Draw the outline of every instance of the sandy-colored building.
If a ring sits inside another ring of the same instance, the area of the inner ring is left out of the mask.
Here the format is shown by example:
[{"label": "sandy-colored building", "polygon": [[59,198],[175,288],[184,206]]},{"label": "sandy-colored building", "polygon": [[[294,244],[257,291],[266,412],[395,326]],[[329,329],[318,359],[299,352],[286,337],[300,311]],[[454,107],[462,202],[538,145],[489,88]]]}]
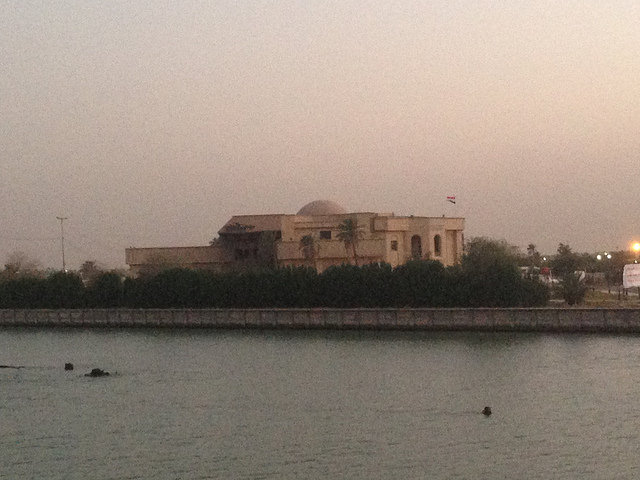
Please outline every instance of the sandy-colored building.
[{"label": "sandy-colored building", "polygon": [[441,261],[445,265],[453,265],[461,259],[463,245],[464,218],[405,216],[383,213],[363,212],[349,213],[334,201],[318,200],[305,205],[295,214],[242,215],[234,216],[218,231],[219,237],[211,246],[147,248],[126,248],[126,261],[134,275],[147,269],[151,270],[171,266],[226,271],[262,265],[281,266],[312,266],[321,272],[330,266],[354,262],[353,254],[339,237],[340,226],[347,219],[355,220],[360,232],[356,247],[356,257],[360,265],[377,262],[385,262],[395,267],[411,259],[428,258]]}]

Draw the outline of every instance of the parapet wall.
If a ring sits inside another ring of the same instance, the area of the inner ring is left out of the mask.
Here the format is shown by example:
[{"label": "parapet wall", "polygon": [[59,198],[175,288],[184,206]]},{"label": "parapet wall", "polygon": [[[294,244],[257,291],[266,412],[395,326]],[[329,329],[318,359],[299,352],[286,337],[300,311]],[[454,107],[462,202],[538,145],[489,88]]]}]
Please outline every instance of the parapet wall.
[{"label": "parapet wall", "polygon": [[0,310],[0,326],[71,327],[148,327],[171,328],[257,328],[314,329],[421,330],[516,331],[640,333],[640,309],[584,309],[536,308],[532,309],[120,309],[34,310]]}]

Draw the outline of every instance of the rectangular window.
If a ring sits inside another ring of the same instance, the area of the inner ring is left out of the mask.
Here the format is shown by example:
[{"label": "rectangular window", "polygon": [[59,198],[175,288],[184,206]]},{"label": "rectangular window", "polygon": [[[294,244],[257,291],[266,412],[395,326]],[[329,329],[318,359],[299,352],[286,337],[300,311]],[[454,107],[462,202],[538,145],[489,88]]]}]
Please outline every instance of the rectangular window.
[{"label": "rectangular window", "polygon": [[324,239],[328,240],[332,238],[331,233],[333,232],[329,231],[320,231],[319,237],[321,238],[319,239]]},{"label": "rectangular window", "polygon": [[398,241],[396,240],[392,240],[390,244],[391,250],[393,251],[397,251],[398,249]]}]

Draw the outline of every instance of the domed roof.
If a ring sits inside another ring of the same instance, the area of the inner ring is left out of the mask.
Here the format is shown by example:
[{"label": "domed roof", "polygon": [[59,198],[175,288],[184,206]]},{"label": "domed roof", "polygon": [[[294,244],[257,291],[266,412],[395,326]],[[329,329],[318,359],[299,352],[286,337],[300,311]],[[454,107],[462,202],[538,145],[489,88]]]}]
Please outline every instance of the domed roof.
[{"label": "domed roof", "polygon": [[335,202],[328,200],[316,200],[307,204],[300,209],[297,213],[297,215],[313,216],[316,215],[333,215],[344,214],[348,212],[340,205]]}]

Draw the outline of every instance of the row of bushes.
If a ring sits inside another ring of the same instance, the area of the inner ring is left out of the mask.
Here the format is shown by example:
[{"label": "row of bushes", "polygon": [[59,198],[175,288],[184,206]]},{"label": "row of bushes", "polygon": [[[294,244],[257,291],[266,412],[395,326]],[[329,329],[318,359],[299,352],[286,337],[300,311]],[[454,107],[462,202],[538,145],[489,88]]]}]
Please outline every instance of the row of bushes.
[{"label": "row of bushes", "polygon": [[490,264],[489,269],[467,264],[446,268],[437,261],[413,261],[393,269],[389,264],[373,264],[360,267],[345,265],[330,268],[319,274],[313,269],[302,267],[220,274],[211,272],[180,269],[166,270],[154,276],[122,279],[114,273],[102,273],[87,287],[76,274],[57,273],[45,279],[31,278],[14,279],[0,283],[0,308],[106,308],[118,307],[141,308],[241,308],[333,307],[338,308],[361,307],[522,307],[545,305],[549,298],[549,290],[537,281],[521,278],[517,269],[510,264]]}]

